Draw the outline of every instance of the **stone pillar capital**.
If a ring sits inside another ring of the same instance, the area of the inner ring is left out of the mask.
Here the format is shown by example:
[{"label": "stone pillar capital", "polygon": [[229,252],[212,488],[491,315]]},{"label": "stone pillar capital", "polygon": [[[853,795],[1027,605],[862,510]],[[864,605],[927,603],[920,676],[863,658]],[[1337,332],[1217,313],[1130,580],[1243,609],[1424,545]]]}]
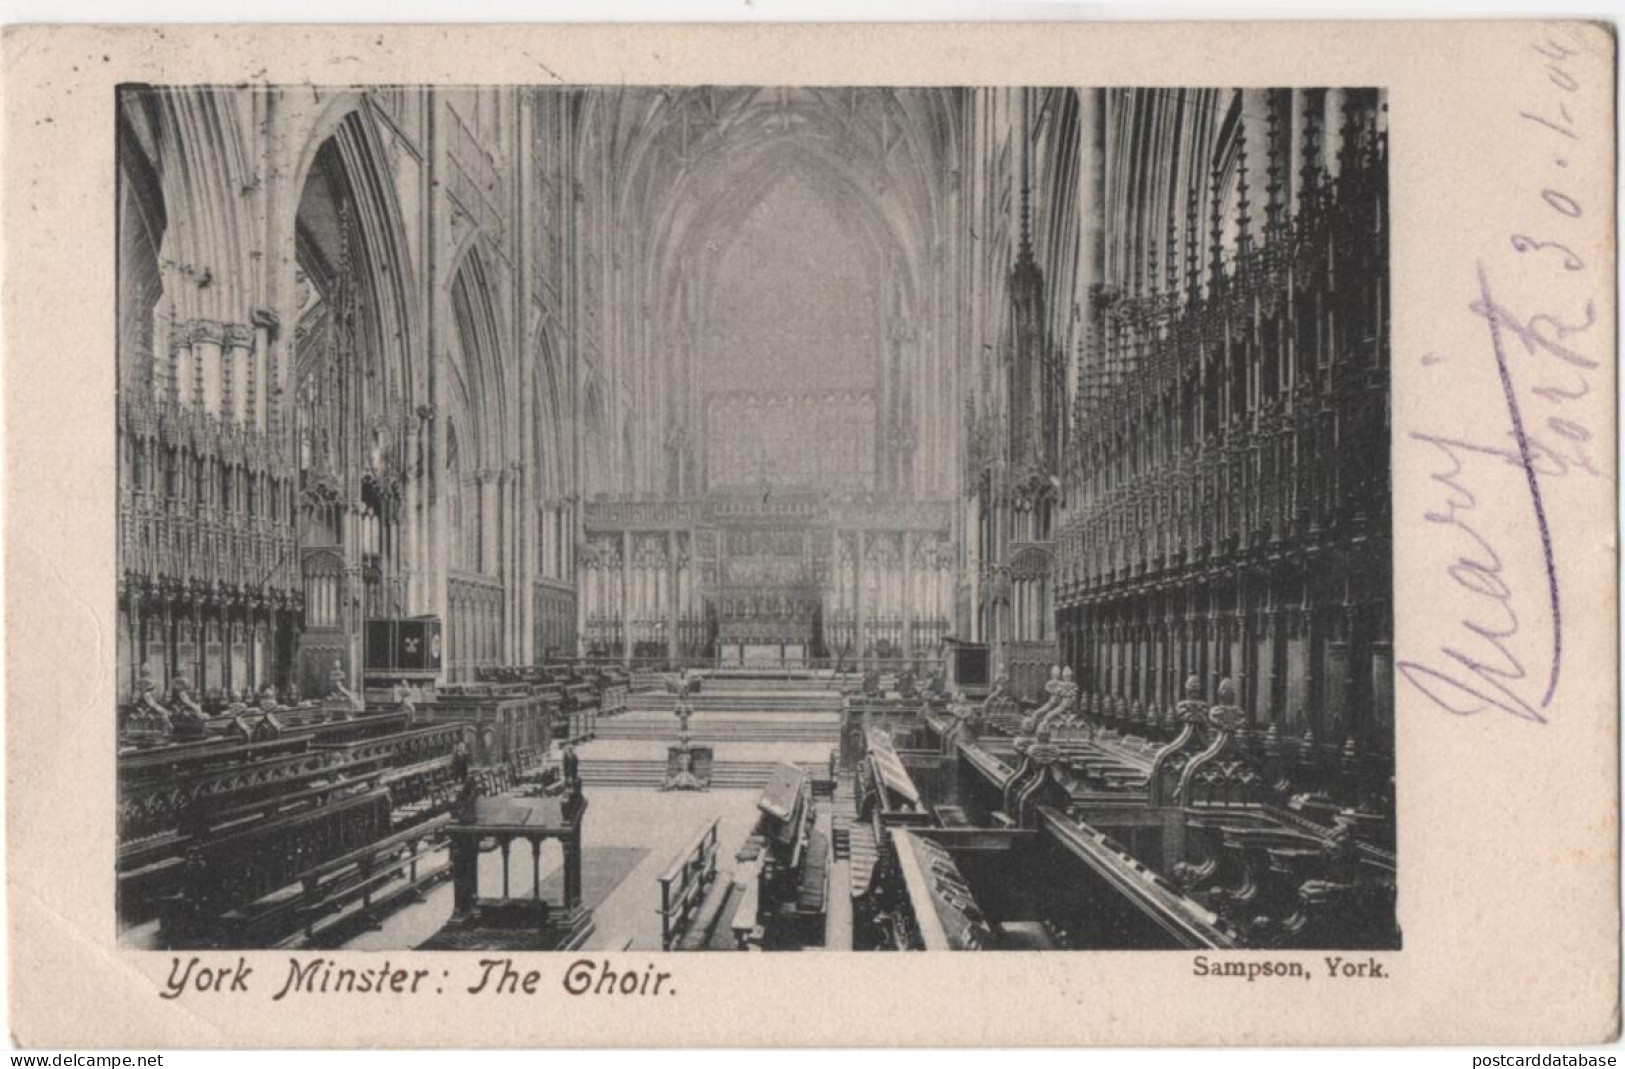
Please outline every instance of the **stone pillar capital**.
[{"label": "stone pillar capital", "polygon": [[205,319],[198,319],[191,323],[186,332],[192,344],[204,344],[221,345],[225,338],[225,327],[217,321]]}]

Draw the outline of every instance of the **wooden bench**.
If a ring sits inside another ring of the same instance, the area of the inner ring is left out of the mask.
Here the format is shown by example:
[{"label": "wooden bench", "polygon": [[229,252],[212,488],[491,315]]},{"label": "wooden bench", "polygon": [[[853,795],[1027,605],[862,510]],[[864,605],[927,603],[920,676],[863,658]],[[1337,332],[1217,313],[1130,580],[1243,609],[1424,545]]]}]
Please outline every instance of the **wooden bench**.
[{"label": "wooden bench", "polygon": [[389,790],[393,806],[392,822],[397,827],[403,827],[429,817],[452,811],[460,795],[464,780],[458,773],[458,762],[455,754],[446,754],[382,773],[380,783]]},{"label": "wooden bench", "polygon": [[347,723],[339,730],[302,742],[298,749],[251,763],[233,762],[164,787],[155,784],[122,793],[120,814],[121,838],[118,865],[119,913],[126,924],[144,920],[160,909],[166,897],[188,894],[193,877],[188,857],[208,860],[238,836],[273,832],[304,814],[317,814],[340,799],[361,793],[384,790],[391,814],[375,838],[452,808],[462,788],[455,755],[457,743],[466,736],[461,725],[438,725],[379,734],[380,729],[404,727],[405,716],[379,716],[370,724]]},{"label": "wooden bench", "polygon": [[659,880],[661,896],[662,948],[669,951],[686,935],[694,923],[696,911],[715,880],[718,850],[718,820],[712,820],[677,856]]},{"label": "wooden bench", "polygon": [[390,804],[387,790],[374,789],[335,800],[321,806],[270,820],[196,844],[188,851],[184,883],[179,894],[165,905],[163,929],[167,942],[183,945],[208,945],[220,938],[222,917],[282,890],[313,866],[379,841],[390,834]]},{"label": "wooden bench", "polygon": [[708,891],[692,917],[687,929],[676,943],[667,949],[684,952],[725,949],[738,949],[736,937],[732,929],[733,920],[744,895],[744,889],[733,881],[730,874],[722,874],[710,882]]},{"label": "wooden bench", "polygon": [[377,914],[395,906],[402,898],[417,895],[425,884],[442,878],[448,871],[441,831],[451,820],[450,814],[441,814],[300,872],[286,886],[222,917],[222,930],[232,936],[236,946],[281,945],[301,939],[311,941],[324,933],[334,935],[373,923]]},{"label": "wooden bench", "polygon": [[233,766],[173,786],[167,791],[146,791],[143,808],[132,812],[121,805],[121,838],[117,860],[119,915],[132,922],[150,917],[163,898],[181,889],[186,852],[209,839],[323,804],[328,798],[366,783],[367,765],[350,766],[328,755],[308,752],[273,758],[256,768]]}]

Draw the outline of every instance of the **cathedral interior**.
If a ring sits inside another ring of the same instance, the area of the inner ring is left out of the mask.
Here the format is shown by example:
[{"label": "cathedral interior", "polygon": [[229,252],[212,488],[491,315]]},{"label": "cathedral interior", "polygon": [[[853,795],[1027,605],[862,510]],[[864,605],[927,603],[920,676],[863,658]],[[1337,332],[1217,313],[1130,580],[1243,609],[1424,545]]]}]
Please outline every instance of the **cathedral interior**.
[{"label": "cathedral interior", "polygon": [[303,87],[121,87],[118,111],[118,925],[125,945],[156,948],[836,950],[1396,948],[1386,98],[1376,89],[589,87]]}]

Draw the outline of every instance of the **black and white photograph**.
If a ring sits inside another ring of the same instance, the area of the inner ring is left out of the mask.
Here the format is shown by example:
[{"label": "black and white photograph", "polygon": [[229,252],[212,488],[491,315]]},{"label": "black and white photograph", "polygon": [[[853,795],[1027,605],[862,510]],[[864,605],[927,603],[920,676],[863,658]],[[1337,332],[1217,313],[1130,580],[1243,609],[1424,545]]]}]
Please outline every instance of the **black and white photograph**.
[{"label": "black and white photograph", "polygon": [[116,105],[117,559],[116,744],[116,926],[121,949],[167,951],[1179,951],[1220,977],[1259,959],[1217,952],[1398,950],[1388,97],[1382,86],[1172,88],[546,84],[531,85],[120,84]]}]

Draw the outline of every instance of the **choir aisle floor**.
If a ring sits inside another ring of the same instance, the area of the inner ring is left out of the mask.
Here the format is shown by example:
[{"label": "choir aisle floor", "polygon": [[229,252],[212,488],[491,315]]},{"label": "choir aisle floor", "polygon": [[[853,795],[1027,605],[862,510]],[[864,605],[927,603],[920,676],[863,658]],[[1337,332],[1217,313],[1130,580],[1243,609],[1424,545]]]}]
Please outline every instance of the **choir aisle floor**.
[{"label": "choir aisle floor", "polygon": [[[730,871],[735,854],[756,822],[759,790],[713,790],[706,792],[660,792],[652,787],[588,787],[583,836],[583,897],[594,912],[595,929],[584,950],[660,949],[661,935],[659,878],[711,820],[719,820],[719,871]],[[416,947],[435,933],[452,914],[452,886],[443,881],[417,902],[384,918],[380,926],[344,943],[345,950],[396,950]],[[563,856],[557,843],[549,843],[542,852],[542,897],[557,900]],[[520,896],[533,887],[532,860],[528,851],[514,850],[509,859],[510,892]],[[502,855],[493,850],[481,856],[481,893],[501,889]]]}]

